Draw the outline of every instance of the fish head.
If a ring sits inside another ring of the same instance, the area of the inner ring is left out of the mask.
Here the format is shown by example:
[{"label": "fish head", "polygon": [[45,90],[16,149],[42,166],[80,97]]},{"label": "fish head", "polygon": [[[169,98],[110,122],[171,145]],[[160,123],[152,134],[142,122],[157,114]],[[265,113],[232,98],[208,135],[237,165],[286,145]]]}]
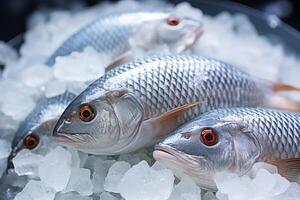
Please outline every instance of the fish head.
[{"label": "fish head", "polygon": [[177,53],[179,53],[189,48],[199,39],[203,32],[203,26],[201,21],[200,20],[191,18],[187,16],[175,14],[170,14],[167,18],[163,20],[158,24],[159,28],[155,29],[157,30],[157,38],[159,42],[163,44],[167,44],[169,46]]},{"label": "fish head", "polygon": [[20,125],[13,139],[12,144],[12,150],[8,160],[8,168],[13,168],[12,160],[18,153],[24,149],[30,150],[34,152],[38,151],[43,144],[44,146],[42,137],[46,135],[46,136],[50,136],[57,121],[59,117],[63,111],[62,108],[63,106],[58,104],[54,105],[51,105],[47,107],[43,107],[39,105],[36,107],[35,111],[30,114]]},{"label": "fish head", "polygon": [[131,94],[125,89],[114,90],[97,92],[97,94],[89,95],[81,94],[69,105],[60,118],[54,129],[53,135],[58,143],[67,146],[71,146],[79,150],[89,153],[101,155],[113,155],[125,151],[131,144],[131,140],[134,140],[143,116],[143,109],[135,96]]},{"label": "fish head", "polygon": [[174,170],[176,174],[180,177],[184,174],[190,176],[203,188],[210,190],[217,190],[214,180],[215,174],[217,172],[228,171],[241,172],[242,168],[248,170],[257,157],[257,148],[253,141],[250,141],[248,136],[244,136],[245,134],[239,129],[243,127],[234,124],[220,121],[213,118],[201,118],[183,126],[156,145],[153,156],[157,160]]}]

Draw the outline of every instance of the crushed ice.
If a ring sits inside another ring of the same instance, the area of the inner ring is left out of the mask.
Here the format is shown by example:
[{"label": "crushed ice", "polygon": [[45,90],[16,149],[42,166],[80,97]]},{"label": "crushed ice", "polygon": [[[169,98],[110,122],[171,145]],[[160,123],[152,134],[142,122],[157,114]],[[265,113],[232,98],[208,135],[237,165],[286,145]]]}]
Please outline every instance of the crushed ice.
[{"label": "crushed ice", "polygon": [[[15,170],[2,177],[8,187],[8,191],[21,191],[16,195],[15,200],[33,200],[37,199],[54,200],[91,200],[95,199],[108,200],[116,200],[124,198],[128,200],[142,199],[197,200],[233,200],[242,199],[275,200],[287,199],[292,200],[300,199],[300,184],[290,182],[276,173],[277,169],[273,166],[262,163],[257,163],[248,174],[241,177],[225,172],[217,175],[216,181],[219,191],[215,193],[202,191],[190,178],[184,177],[180,182],[176,179],[171,171],[153,160],[150,153],[146,150],[135,153],[116,156],[92,156],[70,149],[50,145],[50,140],[45,137],[41,147],[36,151],[22,150],[13,160]],[[126,0],[113,5],[109,3],[103,3],[91,8],[84,8],[74,11],[54,11],[49,14],[39,11],[32,16],[28,23],[28,30],[25,34],[25,41],[21,48],[19,53],[4,43],[0,41],[0,64],[6,68],[0,74],[0,91],[1,95],[0,104],[0,174],[4,173],[7,163],[7,158],[11,150],[10,142],[18,125],[28,114],[43,96],[50,97],[63,93],[67,90],[78,94],[92,81],[105,72],[105,66],[114,59],[104,55],[100,55],[93,49],[88,47],[82,53],[75,52],[68,56],[57,58],[56,63],[52,69],[43,64],[52,52],[69,36],[81,27],[99,17],[109,13],[124,10],[124,7],[138,9],[142,7],[166,6],[158,1],[138,3],[130,0]],[[298,76],[300,62],[299,57],[286,53],[281,44],[273,44],[266,38],[259,35],[254,26],[247,17],[242,14],[231,14],[223,12],[214,17],[208,16],[198,9],[192,7],[187,3],[180,3],[175,9],[176,14],[184,14],[203,21],[204,34],[189,52],[210,56],[233,64],[254,75],[272,80],[278,80],[291,84],[300,86],[300,80]],[[144,49],[143,44],[145,40],[152,45],[152,38],[156,33],[154,29],[155,25],[137,31],[135,39],[130,39],[130,44],[136,54],[143,55],[151,49]],[[169,45],[153,45],[152,50],[163,52],[173,52]]]}]

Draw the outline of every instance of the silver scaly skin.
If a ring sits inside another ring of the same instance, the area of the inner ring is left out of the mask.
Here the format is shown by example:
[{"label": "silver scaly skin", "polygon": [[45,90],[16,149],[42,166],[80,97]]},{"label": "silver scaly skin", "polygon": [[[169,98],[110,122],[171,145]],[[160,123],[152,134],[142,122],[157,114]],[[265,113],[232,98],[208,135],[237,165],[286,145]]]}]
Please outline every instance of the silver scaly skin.
[{"label": "silver scaly skin", "polygon": [[[129,48],[128,41],[134,30],[148,23],[159,23],[158,28],[165,28],[179,36],[172,39],[176,40],[180,40],[180,37],[193,32],[197,35],[200,34],[201,22],[187,17],[186,18],[178,17],[181,20],[177,27],[167,25],[167,18],[177,15],[167,11],[141,10],[137,11],[131,11],[120,13],[112,14],[101,18],[84,27],[64,42],[50,57],[46,63],[50,68],[55,63],[55,59],[60,56],[65,56],[75,51],[82,51],[85,47],[90,46],[97,50],[100,53],[109,54],[113,60],[114,59],[126,52]],[[31,134],[39,135],[43,133],[39,127],[43,127],[45,122],[50,129],[45,132],[47,133],[52,130],[55,122],[61,114],[62,112],[75,96],[75,95],[68,92],[52,98],[44,98],[21,125],[16,133],[13,144],[13,149],[11,159],[19,151],[24,148],[23,141],[25,137]],[[173,41],[168,41],[158,40],[161,42],[175,42]],[[196,36],[195,40],[199,38]],[[46,117],[51,116],[51,118]]]},{"label": "silver scaly skin", "polygon": [[[227,64],[214,59],[199,56],[183,55],[168,55],[164,56],[154,56],[133,61],[115,68],[94,82],[73,101],[66,109],[58,122],[54,131],[54,135],[61,144],[74,147],[82,151],[94,154],[116,154],[133,151],[145,146],[153,144],[158,138],[177,127],[181,123],[188,121],[202,113],[216,108],[240,106],[257,106],[264,103],[264,90],[253,80],[251,76]],[[201,102],[173,121],[160,121],[159,118],[174,109],[195,102]],[[94,109],[93,120],[83,121],[80,117],[81,109],[87,106],[91,113]]]},{"label": "silver scaly skin", "polygon": [[55,63],[55,59],[59,56],[66,56],[70,54],[75,51],[81,51],[88,46],[92,47],[99,52],[105,53],[110,55],[114,58],[118,56],[128,50],[129,46],[128,40],[135,29],[142,24],[153,21],[165,19],[170,16],[170,13],[162,11],[142,10],[140,11],[135,11],[120,13],[112,14],[95,21],[86,26],[70,37],[59,47],[47,61],[47,65],[52,65]]},{"label": "silver scaly skin", "polygon": [[[300,174],[300,113],[294,113],[256,108],[230,108],[226,109],[217,109],[201,115],[179,128],[158,144],[154,153],[155,159],[160,161],[174,170],[180,177],[183,174],[191,175],[201,187],[208,189],[215,190],[214,175],[216,172],[227,171],[243,174],[250,170],[254,163],[261,161],[270,163],[277,166],[281,174],[292,180]],[[210,134],[215,135],[215,143],[208,143],[202,136],[208,129]],[[287,164],[291,164],[295,162],[291,170]]]}]

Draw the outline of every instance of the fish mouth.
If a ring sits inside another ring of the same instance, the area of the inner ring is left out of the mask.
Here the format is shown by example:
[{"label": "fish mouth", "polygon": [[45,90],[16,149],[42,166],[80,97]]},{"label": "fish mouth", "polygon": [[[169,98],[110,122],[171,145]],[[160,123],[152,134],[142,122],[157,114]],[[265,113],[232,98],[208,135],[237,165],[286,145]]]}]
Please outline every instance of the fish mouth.
[{"label": "fish mouth", "polygon": [[168,146],[164,145],[156,145],[153,154],[154,159],[159,161],[160,160],[165,159],[171,161],[178,161],[178,156],[175,149],[172,148]]}]

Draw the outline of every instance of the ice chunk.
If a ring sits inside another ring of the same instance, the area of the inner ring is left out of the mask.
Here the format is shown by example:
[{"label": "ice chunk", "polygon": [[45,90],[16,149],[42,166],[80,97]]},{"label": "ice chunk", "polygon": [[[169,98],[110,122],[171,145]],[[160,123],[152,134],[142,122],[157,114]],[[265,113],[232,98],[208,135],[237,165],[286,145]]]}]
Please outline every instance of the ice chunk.
[{"label": "ice chunk", "polygon": [[2,177],[3,172],[6,170],[7,166],[7,158],[4,158],[0,159],[0,177]]},{"label": "ice chunk", "polygon": [[124,176],[121,181],[119,188],[121,194],[125,199],[136,200],[141,200],[139,199],[148,200],[154,200],[167,199],[170,195],[172,191],[174,181],[174,177],[172,171],[166,169],[158,171],[150,168],[146,161],[141,161],[140,163],[134,166],[126,172]]},{"label": "ice chunk", "polygon": [[66,193],[60,193],[56,195],[55,200],[92,200],[92,197],[82,196],[74,192],[70,192]]},{"label": "ice chunk", "polygon": [[182,2],[177,5],[175,9],[175,13],[181,15],[185,17],[189,17],[196,20],[202,20],[203,13],[202,12],[202,11],[196,8],[194,8],[187,2]]},{"label": "ice chunk", "polygon": [[50,80],[47,84],[46,86],[45,95],[47,98],[56,96],[61,94],[65,92],[67,87],[67,84],[64,82],[63,81],[54,79],[55,80]]},{"label": "ice chunk", "polygon": [[64,57],[58,57],[54,66],[54,75],[59,79],[67,81],[86,81],[93,80],[99,77],[104,74],[106,66],[111,62],[111,58],[107,55],[103,54],[99,55],[94,49],[88,47],[82,52],[73,52],[70,56]]},{"label": "ice chunk", "polygon": [[28,183],[22,191],[23,192],[18,193],[15,198],[14,200],[54,200],[55,194],[55,190],[48,186],[44,183],[42,181],[38,181],[32,180],[28,182]]},{"label": "ice chunk", "polygon": [[257,164],[256,162],[248,173],[251,177],[255,177],[257,175],[258,171],[261,171],[259,170],[264,169],[268,171],[273,174],[278,173],[278,171],[276,167],[276,166],[266,163],[262,162],[257,162]]},{"label": "ice chunk", "polygon": [[38,167],[43,158],[41,155],[33,153],[29,150],[28,149],[24,149],[20,151],[12,160],[14,167],[15,172],[20,176],[25,175],[29,175],[35,177],[39,176],[38,175]]},{"label": "ice chunk", "polygon": [[285,179],[278,174],[273,174],[261,167],[257,172],[256,176],[252,179],[246,175],[239,177],[238,175],[224,172],[222,173],[217,173],[215,181],[218,187],[217,197],[220,199],[226,199],[228,196],[228,200],[243,199],[249,199],[250,196],[252,200],[253,199],[272,199],[279,195],[280,195],[286,192],[290,186],[290,182]]},{"label": "ice chunk", "polygon": [[153,158],[148,155],[150,155],[153,153],[149,153],[147,149],[145,149],[138,152],[134,153],[121,154],[118,159],[120,161],[125,161],[131,164],[131,165],[135,165],[139,163],[140,161],[144,160],[148,162],[148,164],[152,164],[153,162]]},{"label": "ice chunk", "polygon": [[184,176],[180,182],[174,188],[170,197],[168,198],[171,200],[201,200],[201,191],[199,187],[191,180],[191,178]]},{"label": "ice chunk", "polygon": [[208,191],[203,195],[204,196],[200,199],[205,200],[218,200],[214,194],[212,192]]},{"label": "ice chunk", "polygon": [[91,174],[90,170],[89,169],[81,168],[73,168],[71,174],[71,178],[70,176],[69,182],[67,186],[66,191],[75,191],[79,193],[80,195],[84,196],[88,196],[92,194],[93,192],[93,186],[90,178]]},{"label": "ice chunk", "polygon": [[103,192],[102,194],[101,192],[100,199],[101,200],[117,200],[120,199],[114,196],[108,192]]},{"label": "ice chunk", "polygon": [[41,180],[46,183],[57,191],[62,191],[67,185],[71,174],[71,170],[72,156],[70,152],[59,146],[46,155],[42,162],[39,166],[38,169],[39,175]]},{"label": "ice chunk", "polygon": [[110,192],[119,193],[119,186],[120,182],[124,175],[130,168],[131,167],[130,164],[124,161],[118,161],[111,166],[105,179],[104,188],[105,190]]},{"label": "ice chunk", "polygon": [[[1,95],[0,104],[0,110],[6,115],[10,117],[15,120],[19,121],[25,118],[34,107],[35,106],[35,102],[32,97],[30,93],[31,92],[25,92],[26,88],[27,87],[23,88],[16,83],[11,82],[13,81],[0,80],[0,91]],[[12,84],[10,85],[5,85],[7,84]]]},{"label": "ice chunk", "polygon": [[105,178],[108,172],[108,169],[117,161],[113,160],[103,160],[106,158],[104,157],[89,156],[84,166],[86,167],[84,168],[88,168],[93,172],[92,176],[93,190],[94,193],[99,194],[104,191],[104,186]]},{"label": "ice chunk", "polygon": [[0,159],[7,158],[9,155],[11,151],[11,145],[8,141],[1,139],[0,140]]},{"label": "ice chunk", "polygon": [[67,85],[67,87],[68,91],[77,95],[81,93],[83,90],[87,88],[88,84],[86,82],[72,81],[73,82],[69,82]]},{"label": "ice chunk", "polygon": [[152,165],[152,169],[159,171],[159,170],[168,169],[158,161],[157,161]]},{"label": "ice chunk", "polygon": [[6,65],[17,60],[18,59],[18,55],[15,49],[14,49],[5,43],[1,41],[0,42],[0,64],[4,64]]},{"label": "ice chunk", "polygon": [[35,66],[30,66],[23,71],[22,74],[22,78],[24,82],[27,86],[33,87],[37,87],[39,88],[52,78],[52,68],[48,67],[44,65],[33,65]]}]

